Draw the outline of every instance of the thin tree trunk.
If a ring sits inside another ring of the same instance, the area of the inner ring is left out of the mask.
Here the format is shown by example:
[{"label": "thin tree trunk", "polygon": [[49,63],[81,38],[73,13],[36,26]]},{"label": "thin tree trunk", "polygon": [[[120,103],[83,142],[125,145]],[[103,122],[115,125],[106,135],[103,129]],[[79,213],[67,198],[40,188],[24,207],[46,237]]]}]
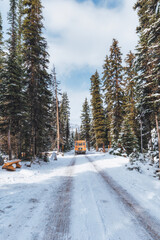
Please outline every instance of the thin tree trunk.
[{"label": "thin tree trunk", "polygon": [[57,122],[57,152],[59,152],[60,140],[60,136],[59,121],[59,115],[58,100],[57,87],[56,76],[54,71],[54,80],[55,88],[56,102],[56,108]]},{"label": "thin tree trunk", "polygon": [[141,152],[143,155],[143,142],[142,129],[142,120],[140,118],[140,127],[141,141]]},{"label": "thin tree trunk", "polygon": [[12,158],[12,154],[11,141],[11,125],[9,122],[8,136],[8,146],[9,160],[13,159]]},{"label": "thin tree trunk", "polygon": [[21,154],[22,146],[21,140],[22,142],[21,136],[21,132],[19,132],[18,136],[19,134],[18,138],[19,144],[18,144],[19,146],[18,150],[19,148],[18,153],[18,158],[21,158],[22,156]]},{"label": "thin tree trunk", "polygon": [[103,142],[103,152],[105,153],[106,152],[105,149],[105,144]]},{"label": "thin tree trunk", "polygon": [[90,151],[90,141],[88,139],[88,151]]},{"label": "thin tree trunk", "polygon": [[98,149],[98,144],[96,142],[96,149],[97,153],[98,151],[99,147]]},{"label": "thin tree trunk", "polygon": [[159,156],[159,169],[160,167],[160,130],[158,122],[158,115],[156,111],[155,115],[156,125],[158,137],[158,142]]},{"label": "thin tree trunk", "polygon": [[[35,158],[35,131],[34,131],[34,126],[33,126],[34,125],[32,121],[32,157]],[[33,120],[32,120],[33,121]]]}]

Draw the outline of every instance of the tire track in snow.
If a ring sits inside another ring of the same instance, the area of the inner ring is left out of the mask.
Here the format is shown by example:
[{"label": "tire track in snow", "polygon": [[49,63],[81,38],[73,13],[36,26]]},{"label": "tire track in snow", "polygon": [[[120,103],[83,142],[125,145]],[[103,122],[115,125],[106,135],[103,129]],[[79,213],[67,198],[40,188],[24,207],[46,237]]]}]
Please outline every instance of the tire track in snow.
[{"label": "tire track in snow", "polygon": [[50,212],[50,213],[47,226],[46,227],[45,233],[44,240],[70,240],[71,238],[70,233],[69,235],[70,225],[70,215],[72,199],[73,178],[73,168],[75,164],[76,160],[75,156],[71,162],[69,166],[67,167],[67,171],[65,172],[65,176],[63,176],[63,179],[56,196],[54,196],[55,200],[53,209],[51,205]]},{"label": "tire track in snow", "polygon": [[110,176],[95,164],[93,160],[90,157],[86,156],[86,157],[90,163],[91,162],[95,169],[107,184],[108,185],[109,185],[114,192],[123,203],[131,212],[136,218],[139,222],[140,224],[146,231],[154,240],[160,240],[160,223],[153,218],[143,207],[139,205],[133,197],[125,190]]},{"label": "tire track in snow", "polygon": [[106,230],[104,222],[97,203],[97,199],[95,196],[96,193],[94,187],[93,189],[94,180],[97,175],[95,177],[95,170],[91,163],[87,161],[86,160],[85,155],[80,155],[78,159],[77,158],[77,163],[75,167],[75,174],[74,189],[72,209],[72,215],[71,213],[72,221],[71,228],[72,240],[106,240]]}]

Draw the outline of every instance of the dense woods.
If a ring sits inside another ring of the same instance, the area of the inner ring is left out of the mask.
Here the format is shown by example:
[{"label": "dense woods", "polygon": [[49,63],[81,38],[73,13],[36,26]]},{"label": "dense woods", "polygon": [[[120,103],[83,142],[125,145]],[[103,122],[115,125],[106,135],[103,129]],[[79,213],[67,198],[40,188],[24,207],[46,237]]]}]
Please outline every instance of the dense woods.
[{"label": "dense woods", "polygon": [[[92,143],[95,148],[102,147],[104,143],[106,147],[111,147],[114,149],[119,149],[119,154],[128,155],[135,151],[143,153],[151,149],[152,158],[159,155],[160,160],[160,152],[158,152],[158,144],[160,150],[160,76],[160,4],[158,0],[154,1],[148,0],[149,1],[138,0],[134,7],[139,17],[139,26],[137,26],[137,33],[139,37],[138,45],[136,47],[135,53],[129,52],[126,57],[122,56],[121,49],[118,40],[113,39],[112,44],[109,50],[109,55],[107,54],[104,61],[103,70],[101,80],[97,72],[91,78],[91,87],[90,91],[91,95],[92,123],[91,127],[86,134],[92,133],[93,138],[96,139]],[[156,134],[154,144],[151,139],[152,130],[156,128]],[[86,127],[82,120],[82,128]]]},{"label": "dense woods", "polygon": [[[0,14],[0,107],[0,130],[1,134],[0,143],[1,150],[8,154],[10,160],[14,157],[23,157],[26,159],[33,159],[37,156],[41,157],[43,152],[47,151],[61,145],[66,144],[65,150],[69,149],[70,124],[69,113],[69,102],[66,92],[62,96],[62,100],[57,98],[57,82],[55,82],[55,70],[50,74],[48,70],[49,59],[49,55],[47,51],[47,43],[43,35],[43,23],[42,6],[40,0],[30,1],[14,0],[10,0],[10,9],[8,15],[8,20],[9,28],[7,34],[9,35],[6,43],[3,42],[3,38],[2,19]],[[63,126],[61,129],[60,136],[57,137],[58,127],[59,125]],[[57,117],[60,113],[59,123],[57,123]],[[3,50],[7,47],[7,51]],[[64,120],[65,116],[68,118]]]},{"label": "dense woods", "polygon": [[[73,146],[73,139],[86,139],[88,147],[103,148],[111,147],[114,149],[120,149],[120,154],[130,155],[133,151],[144,152],[148,151],[149,147],[158,154],[160,160],[160,153],[158,153],[158,144],[160,150],[160,55],[160,5],[158,0],[137,0],[134,9],[137,13],[139,18],[139,25],[136,30],[139,38],[134,54],[130,50],[126,57],[122,55],[120,44],[117,39],[113,39],[112,43],[104,60],[103,69],[102,73],[95,72],[90,78],[91,84],[90,90],[91,98],[91,105],[86,98],[82,107],[81,120],[81,126],[80,131],[76,130],[75,134],[70,132],[70,108],[68,94],[59,92],[59,84],[56,78],[55,66],[50,74],[48,69],[49,61],[49,55],[47,51],[47,43],[43,35],[43,31],[44,27],[43,23],[42,6],[40,0],[10,0],[10,9],[8,15],[8,23],[9,27],[7,32],[8,38],[5,42],[3,38],[2,18],[0,13],[0,148],[9,155],[9,158],[16,157],[34,158],[37,156],[41,156],[43,152],[55,148],[58,150],[67,151]],[[156,129],[155,143],[152,144],[151,137],[153,129]]]}]

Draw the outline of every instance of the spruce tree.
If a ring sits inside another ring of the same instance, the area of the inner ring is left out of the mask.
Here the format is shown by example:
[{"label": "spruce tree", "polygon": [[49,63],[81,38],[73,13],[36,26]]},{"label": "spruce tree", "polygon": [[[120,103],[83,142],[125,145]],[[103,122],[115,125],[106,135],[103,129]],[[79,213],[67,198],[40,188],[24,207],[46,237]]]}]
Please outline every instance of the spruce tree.
[{"label": "spruce tree", "polygon": [[141,90],[141,109],[143,113],[143,118],[148,120],[149,124],[148,131],[148,141],[151,137],[151,130],[156,124],[157,128],[157,132],[159,137],[159,160],[160,158],[160,132],[159,128],[160,116],[159,108],[160,96],[160,90],[159,92],[160,86],[159,78],[160,62],[159,51],[160,37],[159,32],[160,24],[159,1],[157,0],[153,1],[149,0],[146,1],[142,0],[138,0],[134,7],[137,10],[139,18],[139,26],[137,27],[137,31],[140,37],[137,49],[137,69],[139,73],[138,76],[139,93]]},{"label": "spruce tree", "polygon": [[120,135],[119,141],[120,145],[123,149],[124,150],[126,151],[127,155],[131,154],[135,148],[137,151],[138,147],[138,141],[133,129],[128,118],[127,118],[125,119],[124,120],[122,124]]},{"label": "spruce tree", "polygon": [[22,80],[21,69],[18,62],[17,41],[17,0],[10,0],[10,8],[8,16],[8,20],[10,27],[8,31],[9,38],[7,42],[8,44],[8,50],[6,59],[5,78],[2,83],[3,93],[2,100],[1,108],[2,106],[2,116],[4,120],[1,126],[6,133],[8,137],[8,150],[9,158],[12,159],[12,150],[17,157],[19,150],[19,137],[20,125],[20,121],[23,116],[22,111],[22,102],[23,97],[22,90]]},{"label": "spruce tree", "polygon": [[43,24],[42,7],[40,0],[23,0],[23,22],[22,26],[23,30],[23,55],[25,67],[25,80],[27,83],[27,101],[28,103],[27,120],[26,143],[28,147],[25,151],[31,154],[34,158],[37,154],[47,150],[50,145],[49,138],[49,134],[51,127],[51,113],[50,109],[51,99],[52,94],[49,88],[50,84],[50,76],[47,71],[48,69],[48,62],[47,44],[45,39],[42,34],[44,28]]},{"label": "spruce tree", "polygon": [[118,45],[118,41],[114,38],[111,46],[110,49],[110,57],[106,56],[105,63],[103,67],[104,70],[102,79],[103,81],[103,86],[105,101],[106,107],[107,123],[109,140],[110,142],[111,139],[112,143],[117,143],[117,142],[119,138],[119,133],[121,128],[121,124],[123,119],[123,102],[122,79],[123,72],[122,61],[122,57],[121,59],[122,54]]},{"label": "spruce tree", "polygon": [[80,140],[79,137],[79,133],[77,129],[76,127],[74,139],[75,141]]},{"label": "spruce tree", "polygon": [[68,96],[66,92],[65,91],[62,95],[62,98],[60,108],[60,129],[61,143],[61,147],[62,145],[64,146],[64,150],[69,150],[69,145],[70,129],[70,112],[69,101]]},{"label": "spruce tree", "polygon": [[102,89],[104,93],[104,100],[105,108],[104,106],[105,112],[106,127],[108,139],[109,143],[110,146],[111,142],[111,130],[110,132],[112,117],[112,111],[114,100],[112,94],[113,94],[112,87],[113,85],[111,75],[111,70],[109,58],[106,54],[105,62],[103,66],[103,73],[102,80],[103,86],[102,84]]},{"label": "spruce tree", "polygon": [[147,5],[145,0],[140,0],[135,4],[134,9],[137,9],[139,18],[139,25],[137,28],[137,32],[139,35],[139,40],[137,48],[136,59],[136,71],[138,72],[137,81],[137,91],[138,115],[143,126],[143,134],[145,134],[145,138],[146,140],[144,143],[144,147],[147,147],[148,140],[151,138],[151,129],[153,125],[153,116],[154,112],[153,109],[153,105],[148,103],[146,100],[147,95],[151,95],[152,89],[149,76],[151,76],[151,70],[149,66],[148,65],[149,60],[148,39],[148,33],[146,30],[149,26],[149,15],[147,14],[148,8],[148,0],[147,1]]},{"label": "spruce tree", "polygon": [[119,133],[121,128],[122,118],[123,120],[122,112],[123,96],[123,92],[121,87],[122,79],[122,73],[123,69],[122,64],[122,60],[121,56],[122,54],[118,45],[118,41],[114,39],[112,45],[110,49],[110,60],[111,72],[112,86],[113,102],[111,114],[112,115],[111,128],[111,134],[113,139],[116,144],[117,142],[119,137]]},{"label": "spruce tree", "polygon": [[53,128],[52,137],[52,143],[54,138],[56,143],[57,148],[57,152],[59,152],[60,148],[60,123],[59,114],[60,116],[59,109],[59,99],[58,101],[59,95],[61,95],[59,87],[60,82],[58,82],[56,76],[55,68],[54,65],[52,71],[51,76],[51,80],[52,98],[52,130]]},{"label": "spruce tree", "polygon": [[137,126],[138,123],[136,117],[137,117],[136,100],[136,74],[137,76],[135,69],[135,58],[134,54],[130,51],[127,55],[125,61],[126,65],[124,68],[123,86],[124,88],[124,105],[123,103],[124,111],[123,120],[120,133],[119,142],[120,145],[126,152],[128,156],[133,150],[134,149],[138,149],[138,141],[137,136],[139,136],[140,135]]},{"label": "spruce tree", "polygon": [[160,26],[160,4],[159,0],[157,0],[153,1],[149,0],[148,4],[149,12],[149,23],[150,27],[148,30],[149,33],[148,40],[149,60],[148,65],[151,70],[152,78],[151,76],[152,88],[152,93],[148,98],[149,102],[153,102],[154,111],[155,115],[155,120],[158,138],[159,152],[159,168],[160,166],[160,76]]},{"label": "spruce tree", "polygon": [[[5,65],[5,58],[4,47],[3,36],[2,21],[1,12],[0,15],[0,105],[1,107],[2,105],[3,101],[4,87],[3,89],[4,85],[4,81]],[[3,130],[4,130],[3,126],[4,120],[4,116],[2,110],[2,109],[0,106],[0,136],[1,134],[0,140],[0,144],[2,149],[6,151],[7,151],[7,148],[4,146],[8,145],[6,143],[6,137]]]},{"label": "spruce tree", "polygon": [[17,46],[19,54],[19,55],[22,54],[22,46],[23,48],[22,43],[23,41],[22,36],[22,24],[23,8],[23,0],[19,0],[18,3],[18,12],[17,16],[18,14],[17,19],[18,26],[17,33]]},{"label": "spruce tree", "polygon": [[0,12],[0,85],[2,82],[2,74],[4,67],[4,58],[5,54],[3,48],[4,48],[3,37],[2,22],[2,17]]},{"label": "spruce tree", "polygon": [[89,128],[91,128],[90,123],[91,125],[90,109],[87,98],[86,97],[84,103],[82,107],[81,120],[81,139],[85,139],[87,143],[88,149],[89,151],[90,149],[90,143],[91,139],[90,132],[91,129]]},{"label": "spruce tree", "polygon": [[139,128],[137,128],[137,124],[138,124],[136,117],[137,118],[136,99],[136,80],[137,74],[135,68],[135,55],[130,51],[127,55],[125,59],[126,66],[124,68],[124,96],[125,100],[124,104],[125,112],[124,118],[127,118],[131,127],[136,135],[137,137],[139,134]]},{"label": "spruce tree", "polygon": [[2,17],[0,12],[0,94],[1,94],[3,93],[2,88],[2,80],[4,77],[5,59],[4,44],[3,40],[3,36],[2,21]]},{"label": "spruce tree", "polygon": [[106,142],[105,123],[105,118],[104,114],[103,103],[101,94],[100,89],[100,80],[98,72],[96,71],[94,75],[91,76],[91,86],[90,90],[92,98],[91,99],[92,112],[93,120],[93,128],[95,133],[96,143],[96,148],[98,151],[98,148],[104,146]]}]

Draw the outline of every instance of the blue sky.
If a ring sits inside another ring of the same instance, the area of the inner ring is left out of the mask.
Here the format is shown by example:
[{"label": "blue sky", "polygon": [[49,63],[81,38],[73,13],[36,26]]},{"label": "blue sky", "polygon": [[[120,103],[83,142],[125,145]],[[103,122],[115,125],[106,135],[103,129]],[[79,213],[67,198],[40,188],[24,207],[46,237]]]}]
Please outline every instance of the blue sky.
[{"label": "blue sky", "polygon": [[[122,0],[92,0],[93,3],[98,6],[106,7],[110,9],[111,9],[115,8],[120,7],[122,6],[124,1]],[[81,3],[84,2],[89,1],[87,0],[76,0],[76,1]]]},{"label": "blue sky", "polygon": [[[48,51],[50,55],[50,70],[55,64],[58,79],[61,83],[62,91],[67,91],[70,100],[71,112],[71,122],[80,124],[80,116],[82,107],[85,97],[90,98],[89,90],[90,86],[90,77],[97,69],[100,74],[102,73],[102,67],[106,54],[109,54],[109,49],[112,43],[112,39],[115,38],[119,41],[119,45],[123,54],[123,59],[130,50],[134,51],[137,41],[137,37],[135,29],[138,24],[138,20],[136,12],[134,12],[133,7],[136,0],[57,0],[42,0],[45,30],[44,33],[48,43]],[[6,32],[7,25],[6,16],[9,6],[9,0],[0,0],[1,7],[1,11],[3,19],[4,32]]]}]

